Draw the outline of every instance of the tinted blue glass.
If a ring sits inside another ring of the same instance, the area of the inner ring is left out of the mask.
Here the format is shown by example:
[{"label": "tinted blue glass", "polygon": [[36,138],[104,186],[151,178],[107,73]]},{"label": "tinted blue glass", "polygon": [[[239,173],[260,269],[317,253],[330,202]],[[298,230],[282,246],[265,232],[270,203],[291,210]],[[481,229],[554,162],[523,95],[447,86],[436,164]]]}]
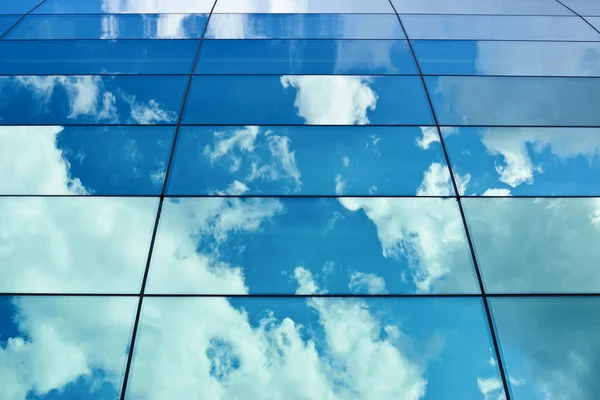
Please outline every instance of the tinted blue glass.
[{"label": "tinted blue glass", "polygon": [[204,74],[241,74],[245,73],[254,74],[418,74],[409,46],[406,41],[349,40],[207,40],[203,42],[200,56],[195,73]]},{"label": "tinted blue glass", "polygon": [[181,13],[186,13],[193,14],[197,13],[208,14],[214,4],[214,0],[194,0],[144,1],[114,0],[110,1],[102,0],[87,0],[83,1],[63,0],[48,0],[33,12],[36,14],[107,14],[130,13],[134,14]]},{"label": "tinted blue glass", "polygon": [[198,41],[192,40],[181,40],[177,41],[155,40],[148,41],[134,40],[130,41],[122,40],[117,41],[89,40],[71,40],[67,41],[6,41],[0,42],[0,74],[161,74],[189,74],[197,51]]},{"label": "tinted blue glass", "polygon": [[0,87],[2,95],[0,99],[0,119],[3,123],[32,125],[43,124],[92,123],[117,124],[176,124],[188,77],[182,77],[87,76],[24,76],[0,77]]},{"label": "tinted blue glass", "polygon": [[20,17],[18,16],[0,15],[0,36],[1,36],[7,31],[18,21]]},{"label": "tinted blue glass", "polygon": [[24,14],[28,12],[38,5],[43,0],[21,0],[17,1],[4,1],[0,3],[0,14]]},{"label": "tinted blue glass", "polygon": [[597,109],[600,93],[600,79],[588,78],[528,78],[506,77],[425,77],[426,81],[440,125],[507,125],[526,126],[530,125],[551,126],[593,126],[600,125],[600,114]]},{"label": "tinted blue glass", "polygon": [[421,82],[418,77],[403,76],[385,77],[351,76],[285,76],[194,76],[192,83],[183,122],[187,124],[293,124],[320,125],[330,124],[341,125],[366,124],[408,124],[431,125],[433,121]]},{"label": "tinted blue glass", "polygon": [[286,2],[266,2],[262,0],[219,0],[215,6],[214,13],[320,13],[392,13],[394,12],[388,0],[371,0],[367,2],[360,0],[305,0],[299,1],[295,0]]},{"label": "tinted blue glass", "polygon": [[419,14],[491,14],[524,15],[573,15],[573,13],[556,1],[536,0],[423,0],[419,1],[409,0],[391,0],[397,12],[401,14],[403,13],[410,14],[414,13]]},{"label": "tinted blue glass", "polygon": [[[438,136],[434,127],[402,127],[397,128],[381,127],[252,127],[185,127],[180,130],[174,162],[171,172],[168,193],[172,195],[191,195],[224,193],[245,194],[376,195],[452,195],[452,190],[442,151],[438,141],[426,142],[431,133]],[[435,186],[428,185],[432,176],[438,176],[443,179]]]},{"label": "tinted blue glass", "polygon": [[600,129],[582,128],[462,128],[442,128],[454,172],[461,176],[470,175],[467,195],[530,195],[577,196],[600,195]]},{"label": "tinted blue glass", "polygon": [[207,18],[204,14],[156,14],[130,15],[109,14],[111,15],[29,15],[22,21],[7,35],[7,39],[142,39],[155,39],[200,38],[204,30]]},{"label": "tinted blue glass", "polygon": [[392,14],[212,14],[205,38],[228,39],[279,39],[316,39],[320,38],[327,39],[405,39],[404,34],[396,16]]},{"label": "tinted blue glass", "polygon": [[571,76],[600,76],[600,43],[588,42],[511,42],[489,41],[414,41],[412,45],[422,70],[424,74],[491,75]]},{"label": "tinted blue glass", "polygon": [[574,12],[579,14],[583,16],[600,16],[600,3],[594,0],[565,0],[564,3],[567,7],[571,8]]},{"label": "tinted blue glass", "polygon": [[[585,19],[591,24],[592,24],[595,29],[600,29],[600,17],[589,17]],[[599,13],[600,15],[600,12]]]}]

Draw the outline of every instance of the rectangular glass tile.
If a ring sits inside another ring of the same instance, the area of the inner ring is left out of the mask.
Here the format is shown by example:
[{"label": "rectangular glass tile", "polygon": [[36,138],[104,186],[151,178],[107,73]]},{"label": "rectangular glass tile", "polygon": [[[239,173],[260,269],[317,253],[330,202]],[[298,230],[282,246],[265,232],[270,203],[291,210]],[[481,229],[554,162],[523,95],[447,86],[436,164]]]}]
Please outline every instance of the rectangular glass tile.
[{"label": "rectangular glass tile", "polygon": [[0,388],[0,398],[8,400],[27,399],[45,400],[66,399],[87,399],[91,400],[114,399],[119,397],[124,378],[128,352],[137,308],[138,299],[132,297],[42,296],[1,296],[0,301],[0,372],[4,383]]},{"label": "rectangular glass tile", "polygon": [[402,28],[395,14],[211,14],[205,38],[222,39],[405,39]]},{"label": "rectangular glass tile", "polygon": [[6,39],[143,39],[172,39],[201,38],[207,21],[207,15],[203,14],[117,14],[101,15],[97,14],[79,15],[35,15],[31,14],[24,19],[7,35]]},{"label": "rectangular glass tile", "polygon": [[0,121],[5,124],[20,124],[24,125],[90,123],[117,124],[173,124],[177,121],[188,77],[140,76],[52,76],[0,76]]},{"label": "rectangular glass tile", "polygon": [[213,13],[288,13],[292,14],[297,13],[356,13],[360,14],[371,13],[394,13],[394,12],[388,0],[371,0],[367,1],[361,0],[308,0],[296,1],[298,0],[286,1],[266,2],[262,0],[218,0]]},{"label": "rectangular glass tile", "polygon": [[600,102],[600,79],[590,78],[551,78],[483,77],[463,77],[451,76],[437,77],[429,76],[425,78],[440,125],[476,125],[480,126],[493,125],[536,126],[600,126],[600,114],[597,106]]},{"label": "rectangular glass tile", "polygon": [[0,182],[0,194],[10,195],[158,195],[161,191],[175,127],[152,127],[30,126],[0,126],[0,169],[4,171],[13,171]]},{"label": "rectangular glass tile", "polygon": [[488,293],[539,293],[600,292],[600,271],[598,267],[600,235],[600,198],[463,198],[463,204],[482,276]]},{"label": "rectangular glass tile", "polygon": [[501,348],[506,374],[510,376],[511,398],[515,400],[538,400],[550,399],[579,400],[593,400],[597,398],[598,382],[596,373],[599,361],[597,355],[600,351],[600,323],[600,297],[541,297],[529,298],[520,297],[516,298],[495,298],[489,299]]},{"label": "rectangular glass tile", "polygon": [[600,3],[595,0],[586,1],[588,0],[564,0],[563,3],[568,7],[578,14],[582,16],[600,16]]},{"label": "rectangular glass tile", "polygon": [[410,39],[496,40],[545,40],[600,41],[600,35],[583,20],[576,16],[569,17],[551,16],[498,16],[452,15],[402,15],[401,19]]},{"label": "rectangular glass tile", "polygon": [[184,127],[180,129],[177,146],[167,191],[171,195],[246,194],[275,195],[297,194],[310,195],[410,195],[447,196],[453,194],[452,185],[435,127],[268,127],[248,126],[244,127]]},{"label": "rectangular glass tile", "polygon": [[141,1],[115,0],[117,1],[97,0],[74,1],[72,0],[48,0],[32,13],[34,14],[119,14],[123,13],[138,14],[182,13],[187,13],[192,14],[197,13],[208,14],[212,8],[215,0],[193,0]]},{"label": "rectangular glass tile", "polygon": [[266,392],[272,398],[287,398],[291,392],[299,399],[446,399],[449,392],[461,399],[482,399],[477,383],[479,377],[500,380],[497,367],[489,364],[491,340],[480,300],[468,298],[432,299],[401,299],[275,298],[146,298],[143,305],[126,399],[151,398],[155,392],[169,398],[185,398],[187,393],[205,393],[210,399],[233,399],[243,390],[243,398],[254,399],[263,397]]},{"label": "rectangular glass tile", "polygon": [[259,294],[272,293],[294,294],[298,289],[293,277],[316,276],[320,287],[328,293],[340,294],[359,293],[476,293],[478,289],[456,199],[428,198],[220,198],[170,198],[164,203],[152,259],[146,293]]},{"label": "rectangular glass tile", "polygon": [[199,43],[195,40],[128,40],[109,41],[103,40],[69,40],[53,41],[44,40],[40,41],[0,41],[0,74],[183,74],[188,75],[191,70]]},{"label": "rectangular glass tile", "polygon": [[0,14],[26,14],[40,3],[43,1],[41,0],[28,0],[8,1],[9,0],[0,2]]},{"label": "rectangular glass tile", "polygon": [[498,196],[518,195],[535,196],[600,196],[600,129],[586,128],[491,128],[453,127],[442,129],[446,145],[455,175],[470,177],[466,194],[471,195]]},{"label": "rectangular glass tile", "polygon": [[422,70],[424,74],[483,75],[518,75],[541,76],[600,76],[600,42],[521,42],[499,41],[445,41],[413,41],[412,45]]},{"label": "rectangular glass tile", "polygon": [[573,15],[573,13],[556,1],[538,0],[422,0],[418,1],[412,0],[391,0],[396,10],[400,14],[488,14],[511,15]]},{"label": "rectangular glass tile", "polygon": [[[600,17],[588,17],[586,18],[585,18],[595,29],[600,30]],[[598,14],[600,15],[600,11]]]},{"label": "rectangular glass tile", "polygon": [[9,293],[21,292],[44,293],[139,293],[158,205],[158,198],[72,197],[0,197],[0,235],[4,247],[0,255],[0,292]]},{"label": "rectangular glass tile", "polygon": [[402,40],[205,40],[202,44],[201,52],[196,69],[197,74],[367,74],[418,74],[411,51],[406,41]]},{"label": "rectangular glass tile", "polygon": [[19,19],[20,18],[19,16],[5,15],[0,15],[0,36],[4,35]]},{"label": "rectangular glass tile", "polygon": [[281,76],[194,76],[183,120],[183,124],[232,124],[255,125],[274,124],[307,125],[401,124],[432,125],[433,121],[421,81],[418,76],[328,76],[285,75]]}]

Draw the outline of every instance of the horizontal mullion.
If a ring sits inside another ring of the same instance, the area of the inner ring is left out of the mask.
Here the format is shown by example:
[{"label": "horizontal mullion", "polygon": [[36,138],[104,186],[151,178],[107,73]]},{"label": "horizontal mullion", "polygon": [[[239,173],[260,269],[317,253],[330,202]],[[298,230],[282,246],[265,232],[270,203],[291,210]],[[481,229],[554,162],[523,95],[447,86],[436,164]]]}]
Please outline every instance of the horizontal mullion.
[{"label": "horizontal mullion", "polygon": [[471,293],[426,293],[418,294],[414,293],[394,294],[336,294],[328,293],[306,294],[225,294],[167,293],[146,294],[132,293],[63,293],[7,292],[0,292],[0,296],[7,297],[25,296],[34,297],[152,297],[159,298],[164,297],[179,298],[249,298],[502,298],[535,297],[539,298],[550,297],[600,297],[600,293],[587,293],[576,292],[572,293],[564,292],[556,293],[552,292],[544,293],[489,293],[485,294]]}]

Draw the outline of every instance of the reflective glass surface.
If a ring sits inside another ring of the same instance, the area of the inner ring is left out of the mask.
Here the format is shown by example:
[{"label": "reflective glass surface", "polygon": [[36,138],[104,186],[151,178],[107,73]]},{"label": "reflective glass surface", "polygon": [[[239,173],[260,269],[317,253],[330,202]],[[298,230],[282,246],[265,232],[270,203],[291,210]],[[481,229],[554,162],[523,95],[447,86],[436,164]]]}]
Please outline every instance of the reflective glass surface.
[{"label": "reflective glass surface", "polygon": [[374,77],[364,76],[298,76],[284,75],[280,76],[194,76],[183,120],[183,124],[282,124],[321,125],[408,124],[431,125],[433,120],[420,79],[415,76]]},{"label": "reflective glass surface", "polygon": [[594,0],[565,0],[564,3],[567,7],[571,8],[574,12],[579,14],[583,16],[600,16],[600,3]]},{"label": "reflective glass surface", "polygon": [[354,39],[404,39],[405,36],[395,14],[212,14],[206,33],[206,38],[225,39]]},{"label": "reflective glass surface", "polygon": [[596,375],[599,364],[597,355],[600,351],[600,345],[597,339],[600,335],[600,298],[562,297],[540,297],[538,298],[494,298],[490,301],[503,355],[505,369],[510,376],[512,399],[519,400],[544,400],[548,399],[583,400],[594,400],[600,388]]},{"label": "reflective glass surface", "polygon": [[300,0],[278,1],[250,0],[219,0],[215,6],[214,13],[364,13],[392,13],[394,12],[388,0],[372,0],[368,1],[358,0]]},{"label": "reflective glass surface", "polygon": [[192,40],[171,41],[161,40],[146,41],[136,40],[107,41],[103,40],[80,40],[62,41],[6,41],[0,42],[0,74],[186,74],[190,73],[198,45],[198,41]]},{"label": "reflective glass surface", "polygon": [[18,21],[20,17],[19,16],[5,15],[0,15],[0,36],[1,36],[7,31]]},{"label": "reflective glass surface", "polygon": [[487,292],[547,293],[560,292],[599,292],[600,271],[597,267],[600,251],[597,245],[600,239],[600,198],[568,198],[558,199],[504,198],[500,199],[464,198],[463,204],[472,238]]},{"label": "reflective glass surface", "polygon": [[459,128],[441,128],[455,175],[470,177],[466,194],[492,196],[504,195],[573,196],[600,196],[600,129],[582,128],[480,128],[463,127]]},{"label": "reflective glass surface", "polygon": [[207,19],[207,14],[151,14],[133,15],[121,14],[99,15],[95,14],[79,15],[29,15],[22,21],[7,35],[6,39],[166,39],[201,38]]},{"label": "reflective glass surface", "polygon": [[195,73],[204,74],[369,74],[418,74],[410,49],[406,41],[378,40],[207,40],[202,43],[202,48]]},{"label": "reflective glass surface", "polygon": [[0,76],[0,122],[7,124],[26,124],[30,125],[43,124],[94,123],[115,124],[119,123],[132,124],[171,124],[176,123],[188,76],[174,77],[140,76],[58,76]]},{"label": "reflective glass surface", "polygon": [[531,42],[497,41],[413,41],[412,45],[422,70],[424,74],[493,75],[566,76],[600,76],[600,42]]},{"label": "reflective glass surface", "polygon": [[565,17],[537,16],[512,16],[436,15],[402,15],[401,19],[410,39],[451,39],[462,40],[466,39],[481,40],[578,40],[600,41],[600,35],[582,19],[576,16]]},{"label": "reflective glass surface", "polygon": [[526,126],[530,125],[551,126],[593,126],[600,125],[600,114],[596,106],[600,100],[600,79],[588,78],[523,78],[501,77],[454,77],[450,76],[438,77],[429,76],[425,78],[439,122],[443,125],[509,125]]},{"label": "reflective glass surface", "polygon": [[98,400],[118,398],[123,380],[127,358],[127,349],[129,345],[137,306],[137,299],[120,297],[52,297],[2,296],[0,300],[0,374],[3,383],[0,387],[0,397],[4,399],[31,399],[42,400],[65,399],[84,399]]},{"label": "reflective glass surface", "polygon": [[[586,18],[585,19],[596,29],[600,29],[600,17],[588,17]],[[598,14],[600,15],[600,11]]]},{"label": "reflective glass surface", "polygon": [[0,4],[0,14],[24,14],[28,12],[38,5],[43,0],[21,0],[17,1],[2,1]]},{"label": "reflective glass surface", "polygon": [[214,3],[214,0],[152,0],[153,1],[143,0],[136,1],[128,0],[87,0],[83,1],[63,0],[48,0],[33,12],[36,14],[100,14],[137,13],[141,14],[168,13],[198,13],[209,14]]},{"label": "reflective glass surface", "polygon": [[454,194],[436,130],[432,127],[248,127],[187,127],[181,128],[167,192],[172,195],[241,194],[282,195],[286,194],[331,195],[431,195],[446,196]]},{"label": "reflective glass surface", "polygon": [[397,12],[401,14],[405,13],[410,14],[414,13],[419,14],[485,14],[528,15],[573,15],[573,13],[556,1],[536,0],[422,0],[418,1],[410,0],[391,0]]}]

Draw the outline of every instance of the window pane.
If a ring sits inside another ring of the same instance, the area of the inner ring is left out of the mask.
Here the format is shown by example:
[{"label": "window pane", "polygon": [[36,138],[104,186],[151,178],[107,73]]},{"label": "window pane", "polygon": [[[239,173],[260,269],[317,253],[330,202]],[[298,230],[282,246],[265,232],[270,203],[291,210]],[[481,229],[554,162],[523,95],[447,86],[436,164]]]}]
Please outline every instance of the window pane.
[{"label": "window pane", "polygon": [[207,15],[201,14],[160,14],[126,15],[113,14],[109,15],[92,15],[29,15],[14,28],[6,38],[11,39],[154,39],[201,38],[207,19]]},{"label": "window pane", "polygon": [[401,19],[410,39],[454,39],[461,40],[465,39],[486,40],[600,40],[600,35],[580,18],[575,16],[569,17],[496,16],[442,15],[403,15]]},{"label": "window pane", "polygon": [[397,12],[401,14],[403,13],[410,14],[415,13],[420,14],[496,14],[519,15],[573,15],[573,13],[555,1],[539,0],[422,0],[418,1],[410,0],[391,0]]},{"label": "window pane", "polygon": [[513,199],[507,198],[498,199],[488,198],[464,198],[463,203],[480,267],[488,292],[517,292],[521,293],[534,292],[599,292],[600,272],[598,268],[600,232],[598,225],[600,218],[600,199],[594,198],[543,199],[517,198]]},{"label": "window pane", "polygon": [[113,77],[89,76],[8,76],[0,77],[0,86],[2,90],[0,100],[0,120],[6,124],[58,124],[81,123],[126,124],[172,124],[176,123],[188,78],[184,76],[179,77],[119,76]]},{"label": "window pane", "polygon": [[369,74],[418,74],[410,49],[406,41],[376,40],[207,40],[203,42],[200,56],[195,73],[204,74]]},{"label": "window pane", "polygon": [[0,4],[0,14],[24,14],[28,12],[38,5],[43,0],[21,0],[17,1],[2,1]]},{"label": "window pane", "polygon": [[579,14],[583,16],[600,16],[600,4],[595,0],[590,1],[576,0],[565,0],[564,3],[567,7],[571,8],[574,12]]},{"label": "window pane", "polygon": [[593,126],[600,125],[600,114],[597,109],[598,99],[600,95],[600,79],[588,78],[527,78],[505,77],[425,77],[426,82],[440,125],[509,125],[526,126],[531,125],[554,126]]},{"label": "window pane", "polygon": [[433,198],[220,198],[170,199],[164,203],[150,270],[147,293],[210,293],[225,294],[256,293],[295,293],[297,286],[292,277],[313,275],[321,288],[329,293],[401,293],[446,292],[473,293],[478,290],[456,200]]},{"label": "window pane", "polygon": [[296,39],[321,39],[404,39],[405,37],[400,24],[395,14],[212,14],[205,37],[219,39]]},{"label": "window pane", "polygon": [[4,34],[7,31],[18,21],[20,17],[18,16],[0,15],[0,36]]},{"label": "window pane", "polygon": [[600,196],[600,129],[580,128],[461,128],[442,128],[446,145],[455,173],[461,176],[471,176],[466,194],[492,196],[504,195],[553,196]]},{"label": "window pane", "polygon": [[141,14],[170,13],[203,13],[208,14],[213,6],[214,0],[196,0],[192,1],[186,0],[153,1],[138,1],[118,0],[114,1],[98,0],[72,1],[74,0],[48,0],[35,10],[34,14],[104,14],[137,13]]},{"label": "window pane", "polygon": [[600,335],[600,299],[587,297],[543,297],[541,298],[494,298],[490,300],[503,355],[505,369],[510,376],[512,399],[517,400],[545,399],[590,400],[596,399],[599,387],[596,373],[599,363],[597,355],[600,351],[599,339]]},{"label": "window pane", "polygon": [[432,125],[433,121],[420,79],[414,76],[375,77],[362,76],[282,76],[195,76],[192,83],[183,122],[187,124],[283,124],[320,125],[331,124],[342,125],[365,124],[407,124]]},{"label": "window pane", "polygon": [[445,399],[450,392],[462,399],[482,399],[477,383],[480,376],[499,381],[497,369],[489,364],[491,341],[479,299],[389,299],[287,298],[270,299],[252,298],[145,298],[143,306],[128,389],[128,399],[153,397],[154,392],[168,398],[185,398],[187,393],[199,393],[203,397],[219,400],[241,397],[252,399],[264,397],[264,392],[273,398],[287,398],[290,392],[303,399]]},{"label": "window pane", "polygon": [[[585,19],[591,24],[592,24],[595,29],[600,29],[600,17],[589,17]],[[600,12],[598,13],[599,15],[600,13]]]},{"label": "window pane", "polygon": [[388,0],[371,0],[367,2],[360,0],[295,0],[284,2],[265,2],[261,0],[219,0],[215,6],[214,13],[320,13],[392,13],[394,12]]},{"label": "window pane", "polygon": [[3,56],[0,60],[0,74],[185,74],[190,74],[198,46],[198,41],[189,40],[171,41],[162,40],[158,41],[122,40],[118,41],[86,40],[69,40],[67,41],[24,41],[0,42],[0,52]]},{"label": "window pane", "polygon": [[112,399],[119,397],[124,377],[128,349],[138,302],[137,298],[101,297],[66,297],[60,296],[44,297],[0,297],[0,371],[3,381],[0,391],[0,397],[4,399],[26,399],[34,398],[39,400],[64,399],[89,399],[93,400]]},{"label": "window pane", "polygon": [[413,41],[412,44],[422,70],[424,74],[494,75],[573,76],[600,76],[600,43],[587,42],[511,42],[489,41]]},{"label": "window pane", "polygon": [[3,250],[0,254],[0,292],[69,293],[139,293],[159,199],[151,198],[71,197],[0,197],[0,234],[3,239]]},{"label": "window pane", "polygon": [[0,169],[13,172],[0,182],[0,194],[21,195],[50,195],[73,194],[115,195],[134,194],[141,195],[160,194],[174,131],[174,127],[117,127],[53,126],[0,126]]}]

